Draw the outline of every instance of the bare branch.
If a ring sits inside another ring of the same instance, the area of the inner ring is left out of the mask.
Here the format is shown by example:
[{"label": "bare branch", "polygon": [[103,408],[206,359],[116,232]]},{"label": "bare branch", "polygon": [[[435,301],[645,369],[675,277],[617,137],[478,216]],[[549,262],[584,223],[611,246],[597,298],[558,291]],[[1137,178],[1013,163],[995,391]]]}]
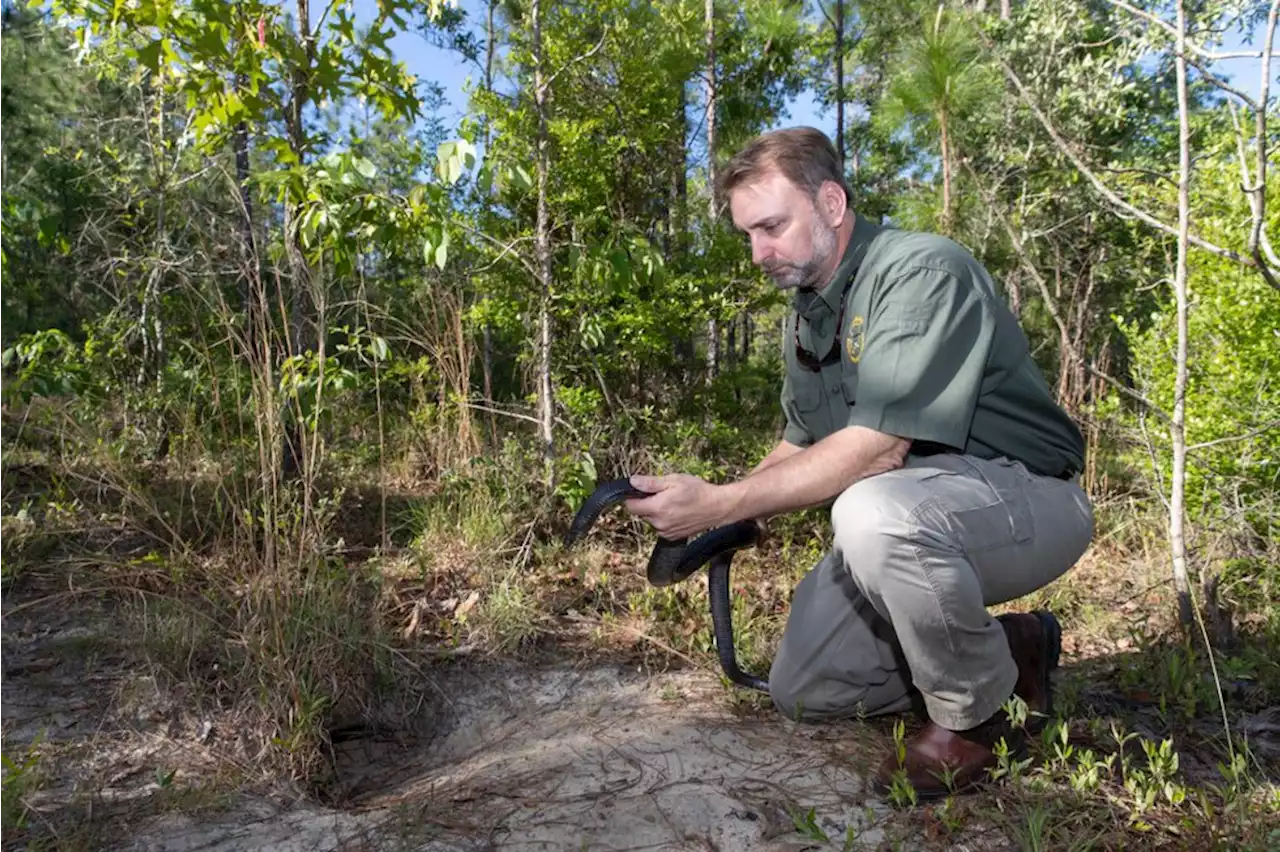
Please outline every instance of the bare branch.
[{"label": "bare branch", "polygon": [[572,59],[555,72],[542,84],[544,89],[549,89],[559,75],[573,66],[591,57],[601,50],[607,37],[608,29],[606,26],[601,36],[600,41],[586,52]]},{"label": "bare branch", "polygon": [[825,4],[818,0],[817,5],[820,10],[827,21],[832,26],[833,30],[837,27],[836,23],[832,18],[828,12]]},{"label": "bare branch", "polygon": [[[1178,28],[1155,15],[1130,5],[1122,0],[1106,0],[1112,5],[1162,28],[1170,35],[1178,37]],[[1186,45],[1192,52],[1212,61],[1243,58],[1261,58],[1262,53],[1246,51],[1220,52],[1209,51],[1189,40],[1185,40]]]},{"label": "bare branch", "polygon": [[[319,34],[322,30],[325,23],[330,13],[337,4],[337,0],[330,0],[329,4],[327,5],[315,27],[314,33]],[[378,23],[380,24],[387,16],[386,12],[382,12],[379,16]]]},{"label": "bare branch", "polygon": [[[1263,49],[1263,60],[1261,64],[1261,79],[1257,106],[1255,110],[1256,129],[1255,133],[1257,182],[1252,198],[1254,219],[1247,247],[1260,267],[1264,269],[1263,258],[1259,249],[1264,248],[1271,263],[1280,265],[1271,249],[1264,228],[1266,200],[1267,137],[1266,114],[1268,99],[1273,42],[1280,11],[1280,0],[1273,0],[1269,14]],[[1274,287],[1280,286],[1268,273],[1268,282]]]},{"label": "bare branch", "polygon": [[532,275],[536,275],[536,269],[528,260],[515,250],[514,243],[520,240],[505,244],[501,241],[482,231],[471,227],[464,222],[459,226],[468,233],[488,241],[502,250],[499,257],[495,259],[495,263],[507,254],[512,254],[519,263]]},{"label": "bare branch", "polygon": [[1252,109],[1257,110],[1258,106],[1252,97],[1222,80],[1204,66],[1189,56],[1185,56],[1186,61],[1200,72],[1204,80],[1216,87],[1233,95]]},{"label": "bare branch", "polygon": [[1275,420],[1253,430],[1242,434],[1198,443],[1187,447],[1188,452],[1200,450],[1227,443],[1246,440],[1271,431],[1280,428],[1280,420]]},{"label": "bare branch", "polygon": [[1101,167],[1098,171],[1111,174],[1141,174],[1163,182],[1171,186],[1176,187],[1176,181],[1166,175],[1154,170],[1139,167],[1117,168]]},{"label": "bare branch", "polygon": [[[465,407],[489,413],[496,414],[539,424],[541,423],[538,417],[517,412],[507,410],[468,400],[462,403]],[[554,417],[555,422],[564,428],[576,437],[579,437],[579,433],[571,424],[559,417]]]},{"label": "bare branch", "polygon": [[[1242,182],[1241,188],[1250,202],[1251,222],[1248,250],[1261,261],[1261,249],[1265,249],[1267,257],[1271,262],[1280,265],[1280,261],[1271,250],[1270,244],[1263,229],[1263,221],[1265,206],[1265,187],[1261,180],[1255,183],[1249,170],[1246,138],[1234,106],[1229,106],[1237,142],[1237,152],[1240,164]],[[1265,268],[1264,275],[1272,286],[1277,286]],[[1265,158],[1261,166],[1265,177]]]},{"label": "bare branch", "polygon": [[[1100,179],[1058,132],[1048,117],[1040,108],[1022,81],[1004,59],[997,53],[995,45],[985,33],[975,28],[979,37],[999,64],[1004,73],[1060,151],[1086,179],[1095,191],[1119,210],[1158,230],[1176,237],[1179,232],[1177,228],[1161,221],[1121,198]],[[1259,269],[1270,285],[1280,289],[1273,276],[1280,275],[1280,270],[1267,268],[1253,257],[1247,257],[1235,251],[1223,248],[1191,234],[1188,242],[1200,248],[1248,267]]]},{"label": "bare branch", "polygon": [[1139,422],[1145,445],[1148,452],[1149,459],[1156,481],[1158,495],[1167,512],[1170,507],[1169,499],[1165,496],[1165,487],[1161,467],[1157,458],[1154,445],[1148,432],[1144,412],[1138,412]]},{"label": "bare branch", "polygon": [[1047,310],[1060,332],[1061,338],[1074,360],[1085,367],[1089,373],[1136,402],[1163,420],[1168,421],[1169,417],[1160,407],[1140,393],[1086,362],[1082,355],[1073,342],[1047,282],[1032,262],[1021,239],[1005,214],[966,158],[963,163],[989,208],[993,210],[1003,226],[1022,264],[1037,285]]}]

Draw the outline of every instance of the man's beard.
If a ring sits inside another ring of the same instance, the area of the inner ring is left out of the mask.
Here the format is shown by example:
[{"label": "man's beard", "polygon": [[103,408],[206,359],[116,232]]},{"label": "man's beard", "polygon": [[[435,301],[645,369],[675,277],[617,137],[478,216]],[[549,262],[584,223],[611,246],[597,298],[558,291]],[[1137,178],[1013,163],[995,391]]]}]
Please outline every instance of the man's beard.
[{"label": "man's beard", "polygon": [[828,227],[820,220],[815,218],[811,231],[812,253],[810,259],[802,263],[765,263],[764,270],[773,280],[779,290],[799,288],[809,289],[821,284],[819,277],[823,268],[835,250],[837,241],[836,230]]}]

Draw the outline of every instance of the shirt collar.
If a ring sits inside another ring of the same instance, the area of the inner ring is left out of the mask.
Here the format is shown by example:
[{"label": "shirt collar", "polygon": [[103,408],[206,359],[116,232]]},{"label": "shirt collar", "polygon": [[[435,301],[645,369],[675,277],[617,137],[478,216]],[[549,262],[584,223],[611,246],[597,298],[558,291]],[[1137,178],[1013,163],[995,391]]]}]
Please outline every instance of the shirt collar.
[{"label": "shirt collar", "polygon": [[793,296],[793,305],[796,310],[812,320],[815,310],[822,313],[821,305],[833,315],[839,312],[846,284],[856,275],[871,243],[882,227],[859,215],[855,215],[854,227],[840,263],[832,277],[821,289],[798,289]]}]

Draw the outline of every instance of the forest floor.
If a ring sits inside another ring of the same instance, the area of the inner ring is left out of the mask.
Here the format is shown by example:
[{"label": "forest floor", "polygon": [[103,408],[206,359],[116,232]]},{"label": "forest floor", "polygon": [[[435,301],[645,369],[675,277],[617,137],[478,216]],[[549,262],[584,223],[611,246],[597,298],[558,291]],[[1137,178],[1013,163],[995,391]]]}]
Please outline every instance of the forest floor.
[{"label": "forest floor", "polygon": [[[872,794],[867,777],[895,744],[895,719],[798,724],[781,717],[761,695],[727,686],[715,663],[702,583],[655,591],[643,585],[644,538],[609,526],[575,554],[522,542],[486,562],[465,525],[418,525],[412,546],[351,559],[347,571],[379,575],[377,606],[399,674],[356,716],[325,716],[323,766],[292,775],[264,756],[264,735],[243,709],[273,684],[209,680],[219,655],[204,659],[197,643],[176,663],[164,650],[180,611],[162,605],[184,586],[158,591],[146,573],[121,574],[119,557],[97,559],[88,539],[14,517],[18,502],[6,498],[6,565],[3,607],[4,849],[112,850],[865,849],[1280,848],[1280,670],[1264,629],[1274,598],[1234,613],[1230,650],[1216,655],[1217,669],[1164,616],[1175,609],[1157,559],[1100,540],[1070,575],[1009,609],[1049,606],[1065,626],[1063,665],[1057,680],[1057,720],[985,790],[928,804]],[[821,527],[788,529],[734,565],[735,613],[740,656],[746,666],[765,673],[793,585],[821,549]],[[921,722],[907,716],[905,736]]]}]

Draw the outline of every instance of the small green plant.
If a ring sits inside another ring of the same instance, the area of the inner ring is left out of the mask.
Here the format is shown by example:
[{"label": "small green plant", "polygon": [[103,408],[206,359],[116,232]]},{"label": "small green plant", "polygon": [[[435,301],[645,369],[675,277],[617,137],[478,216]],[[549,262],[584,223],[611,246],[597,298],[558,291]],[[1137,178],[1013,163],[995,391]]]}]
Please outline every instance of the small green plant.
[{"label": "small green plant", "polygon": [[1161,797],[1170,805],[1179,807],[1186,799],[1186,788],[1175,780],[1178,769],[1178,755],[1173,749],[1173,740],[1166,739],[1158,744],[1148,740],[1142,740],[1141,745],[1147,759],[1147,766],[1143,768],[1131,766],[1125,774],[1124,786],[1131,798],[1130,819],[1134,827],[1143,830],[1150,830],[1151,826],[1144,817]]},{"label": "small green plant", "polygon": [[940,807],[934,809],[934,815],[948,833],[954,835],[964,827],[964,816],[963,812],[957,803],[955,796],[948,796]]},{"label": "small green plant", "polygon": [[536,595],[514,576],[500,580],[493,585],[473,614],[473,622],[483,633],[490,648],[499,653],[512,653],[525,647],[543,632],[542,616]]},{"label": "small green plant", "polygon": [[904,769],[898,769],[893,773],[889,791],[889,801],[893,806],[901,808],[915,807],[918,801],[918,794]]},{"label": "small green plant", "polygon": [[1012,782],[1023,778],[1033,759],[1029,757],[1018,759],[1016,750],[1010,747],[1006,738],[1002,737],[994,744],[993,750],[997,758],[997,766],[991,767],[988,771],[992,780],[1006,779]]},{"label": "small green plant", "polygon": [[829,838],[817,823],[816,810],[812,806],[807,812],[803,812],[798,809],[788,806],[788,812],[791,817],[797,831],[809,839],[821,842],[829,842]]},{"label": "small green plant", "polygon": [[1051,811],[1042,804],[1037,802],[1026,812],[1024,821],[1014,823],[1013,827],[1019,847],[1024,852],[1038,852],[1050,848],[1047,843],[1049,833],[1047,827]]},{"label": "small green plant", "polygon": [[1017,731],[1025,728],[1029,713],[1029,708],[1024,699],[1014,694],[1001,706],[1011,726]]},{"label": "small green plant", "polygon": [[895,720],[893,730],[894,745],[897,768],[892,775],[889,793],[889,800],[892,805],[903,808],[915,806],[918,800],[918,795],[905,770],[905,766],[907,750],[905,739],[905,722],[900,718]]},{"label": "small green plant", "polygon": [[1055,719],[1050,721],[1041,734],[1044,747],[1050,754],[1049,768],[1056,770],[1065,770],[1069,765],[1075,749],[1070,743],[1070,729],[1068,721]]},{"label": "small green plant", "polygon": [[1080,793],[1092,793],[1098,789],[1104,777],[1110,777],[1115,755],[1109,755],[1103,760],[1098,760],[1091,749],[1083,749],[1077,753],[1077,765],[1069,771],[1068,780],[1073,789]]},{"label": "small green plant", "polygon": [[45,779],[41,770],[39,745],[44,735],[43,730],[31,744],[15,758],[7,754],[0,755],[0,764],[3,774],[2,793],[0,804],[3,829],[8,830],[21,830],[27,826],[30,809],[26,798],[42,786]]}]

